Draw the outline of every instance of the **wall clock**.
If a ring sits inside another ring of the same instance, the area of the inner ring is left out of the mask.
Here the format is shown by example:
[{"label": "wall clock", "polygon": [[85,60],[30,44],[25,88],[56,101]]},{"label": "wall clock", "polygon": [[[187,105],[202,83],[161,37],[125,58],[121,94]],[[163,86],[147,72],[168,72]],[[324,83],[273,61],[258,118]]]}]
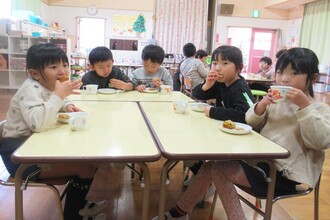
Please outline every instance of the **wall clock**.
[{"label": "wall clock", "polygon": [[90,5],[89,7],[88,5],[87,12],[89,15],[96,15],[98,11],[98,10],[97,6],[93,5]]}]

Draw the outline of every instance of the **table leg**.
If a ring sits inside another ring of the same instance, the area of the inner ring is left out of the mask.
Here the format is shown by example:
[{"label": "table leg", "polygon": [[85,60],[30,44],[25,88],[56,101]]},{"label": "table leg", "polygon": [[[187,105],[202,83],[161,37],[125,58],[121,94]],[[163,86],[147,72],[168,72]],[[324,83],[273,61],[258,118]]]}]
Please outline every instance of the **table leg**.
[{"label": "table leg", "polygon": [[167,160],[163,166],[161,172],[161,183],[160,181],[161,186],[160,190],[159,207],[159,211],[158,216],[159,220],[164,220],[165,207],[166,201],[165,195],[166,191],[166,187],[167,171],[170,166],[174,163],[177,161],[175,161]]},{"label": "table leg", "polygon": [[143,220],[147,220],[148,218],[149,207],[150,189],[150,173],[148,168],[146,164],[142,162],[137,162],[138,165],[142,168],[143,172],[144,181],[145,187],[144,185],[143,201],[142,214],[142,218]]},{"label": "table leg", "polygon": [[15,177],[15,219],[18,220],[23,220],[23,193],[21,189],[21,188],[23,181],[23,174],[26,169],[33,165],[23,164],[22,163],[16,172]]},{"label": "table leg", "polygon": [[269,164],[270,172],[269,177],[270,175],[270,180],[271,180],[268,185],[267,194],[266,206],[265,210],[265,214],[264,219],[266,220],[270,220],[272,215],[272,209],[274,194],[276,178],[276,169],[274,164],[273,161],[269,160],[266,162]]}]

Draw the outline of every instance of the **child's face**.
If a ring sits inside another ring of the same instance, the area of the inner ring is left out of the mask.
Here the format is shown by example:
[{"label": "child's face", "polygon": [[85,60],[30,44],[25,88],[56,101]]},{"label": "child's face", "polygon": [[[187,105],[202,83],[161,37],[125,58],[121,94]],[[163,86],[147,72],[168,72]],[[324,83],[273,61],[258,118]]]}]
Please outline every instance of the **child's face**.
[{"label": "child's face", "polygon": [[151,62],[150,58],[149,60],[144,60],[143,62],[143,66],[146,73],[146,74],[150,75],[156,73],[158,70],[160,66],[160,64],[159,63],[155,63]]},{"label": "child's face", "polygon": [[56,81],[60,79],[63,75],[69,75],[70,73],[69,67],[68,63],[63,63],[62,61],[57,63],[51,64],[45,67],[43,71],[45,76],[43,78],[40,72],[35,70],[31,70],[34,72],[31,74],[30,74],[35,80],[39,81],[40,84],[46,88],[51,91],[55,91],[55,85]]},{"label": "child's face", "polygon": [[207,56],[204,57],[200,59],[202,63],[206,63],[205,62],[207,58]]},{"label": "child's face", "polygon": [[308,94],[307,78],[307,74],[295,74],[295,72],[292,68],[290,63],[281,73],[280,71],[276,72],[276,84],[278,85],[291,86],[295,88],[299,89],[305,93],[306,94]]},{"label": "child's face", "polygon": [[239,75],[239,70],[237,70],[235,65],[234,63],[227,60],[223,60],[220,58],[219,57],[218,61],[212,61],[212,65],[211,70],[214,71],[218,74],[218,81],[221,82],[225,83],[227,86],[232,84],[235,80],[239,78],[238,73]]},{"label": "child's face", "polygon": [[267,70],[268,69],[270,65],[269,66],[266,62],[262,61],[260,62],[259,63],[259,68],[263,70]]},{"label": "child's face", "polygon": [[98,62],[93,65],[91,65],[91,69],[95,71],[98,76],[102,77],[106,78],[105,77],[109,76],[112,71],[113,65],[113,60],[106,60],[108,61]]}]

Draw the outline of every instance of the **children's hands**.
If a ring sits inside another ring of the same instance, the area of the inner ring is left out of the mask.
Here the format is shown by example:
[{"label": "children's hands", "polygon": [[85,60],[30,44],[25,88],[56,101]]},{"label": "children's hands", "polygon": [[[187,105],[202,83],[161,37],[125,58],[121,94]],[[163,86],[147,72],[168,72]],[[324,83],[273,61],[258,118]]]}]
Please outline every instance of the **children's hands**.
[{"label": "children's hands", "polygon": [[62,82],[62,84],[58,79],[55,84],[55,94],[59,96],[62,100],[63,99],[69,95],[72,94],[80,94],[80,91],[74,91],[78,89],[83,85],[81,81],[82,80],[76,80],[72,82],[70,80]]},{"label": "children's hands", "polygon": [[154,78],[153,77],[152,82],[156,88],[159,88],[161,84],[162,86],[163,82],[160,80],[162,79],[160,79],[156,77],[157,78]]},{"label": "children's hands", "polygon": [[69,112],[77,112],[81,111],[81,109],[71,104],[67,106],[66,111]]},{"label": "children's hands", "polygon": [[265,111],[267,106],[271,104],[272,104],[276,103],[272,100],[274,100],[273,95],[273,93],[271,89],[269,89],[268,92],[269,93],[265,96],[263,98],[255,107],[255,109],[254,109],[256,114],[258,115],[262,115]]},{"label": "children's hands", "polygon": [[145,88],[146,88],[145,85],[139,85],[135,87],[136,90],[140,92],[144,92]]},{"label": "children's hands", "polygon": [[123,89],[121,90],[125,89],[125,82],[117,79],[112,79],[110,80],[112,87],[113,87],[117,89]]},{"label": "children's hands", "polygon": [[310,105],[311,104],[309,99],[308,96],[299,89],[293,88],[291,88],[286,94],[286,98],[298,106],[299,106],[300,109],[302,109]]},{"label": "children's hands", "polygon": [[204,85],[203,85],[202,89],[205,91],[211,88],[214,84],[219,78],[219,76],[216,72],[211,70],[208,74]]}]

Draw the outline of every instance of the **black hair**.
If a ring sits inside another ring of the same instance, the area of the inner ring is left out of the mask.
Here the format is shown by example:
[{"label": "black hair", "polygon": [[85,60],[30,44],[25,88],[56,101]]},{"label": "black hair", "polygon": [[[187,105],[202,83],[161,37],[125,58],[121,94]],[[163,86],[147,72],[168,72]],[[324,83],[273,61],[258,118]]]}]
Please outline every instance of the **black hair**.
[{"label": "black hair", "polygon": [[242,53],[240,49],[234,46],[226,45],[224,45],[219,47],[214,50],[211,57],[212,61],[216,61],[220,59],[229,61],[234,63],[237,71],[238,70],[240,71],[242,70],[243,58]]},{"label": "black hair", "polygon": [[141,57],[143,61],[146,61],[150,59],[152,63],[155,63],[162,64],[165,56],[165,54],[164,50],[160,46],[154,45],[148,45],[142,50],[142,54]]},{"label": "black hair", "polygon": [[61,62],[65,63],[69,63],[68,58],[65,52],[61,48],[54,44],[50,43],[40,43],[30,47],[27,52],[26,59],[26,66],[27,70],[32,69],[36,70],[40,73],[42,78],[46,79],[47,78],[45,74],[44,73],[44,69],[49,65]]},{"label": "black hair", "polygon": [[204,57],[208,56],[208,54],[205,50],[201,49],[197,51],[195,57],[195,58],[202,59]]},{"label": "black hair", "polygon": [[259,64],[260,62],[264,62],[268,64],[269,65],[273,64],[272,63],[272,61],[270,57],[265,56],[263,57],[259,60]]},{"label": "black hair", "polygon": [[184,45],[183,48],[183,53],[185,57],[191,57],[195,56],[196,50],[196,49],[195,45],[191,43],[188,43]]},{"label": "black hair", "polygon": [[103,62],[105,61],[112,60],[113,62],[113,57],[112,53],[109,48],[102,46],[98,47],[97,47],[91,50],[89,54],[89,61],[91,65],[93,65],[99,62]]},{"label": "black hair", "polygon": [[307,48],[291,48],[283,53],[279,58],[276,64],[275,70],[275,74],[279,73],[277,72],[281,72],[290,64],[291,64],[291,68],[295,71],[295,74],[307,74],[306,84],[308,85],[308,88],[310,96],[312,97],[314,96],[312,84],[314,79],[315,74],[319,74],[318,64],[319,66],[319,61],[315,53],[311,50]]},{"label": "black hair", "polygon": [[282,49],[280,50],[276,53],[276,57],[277,59],[286,51],[288,50],[286,49]]}]

